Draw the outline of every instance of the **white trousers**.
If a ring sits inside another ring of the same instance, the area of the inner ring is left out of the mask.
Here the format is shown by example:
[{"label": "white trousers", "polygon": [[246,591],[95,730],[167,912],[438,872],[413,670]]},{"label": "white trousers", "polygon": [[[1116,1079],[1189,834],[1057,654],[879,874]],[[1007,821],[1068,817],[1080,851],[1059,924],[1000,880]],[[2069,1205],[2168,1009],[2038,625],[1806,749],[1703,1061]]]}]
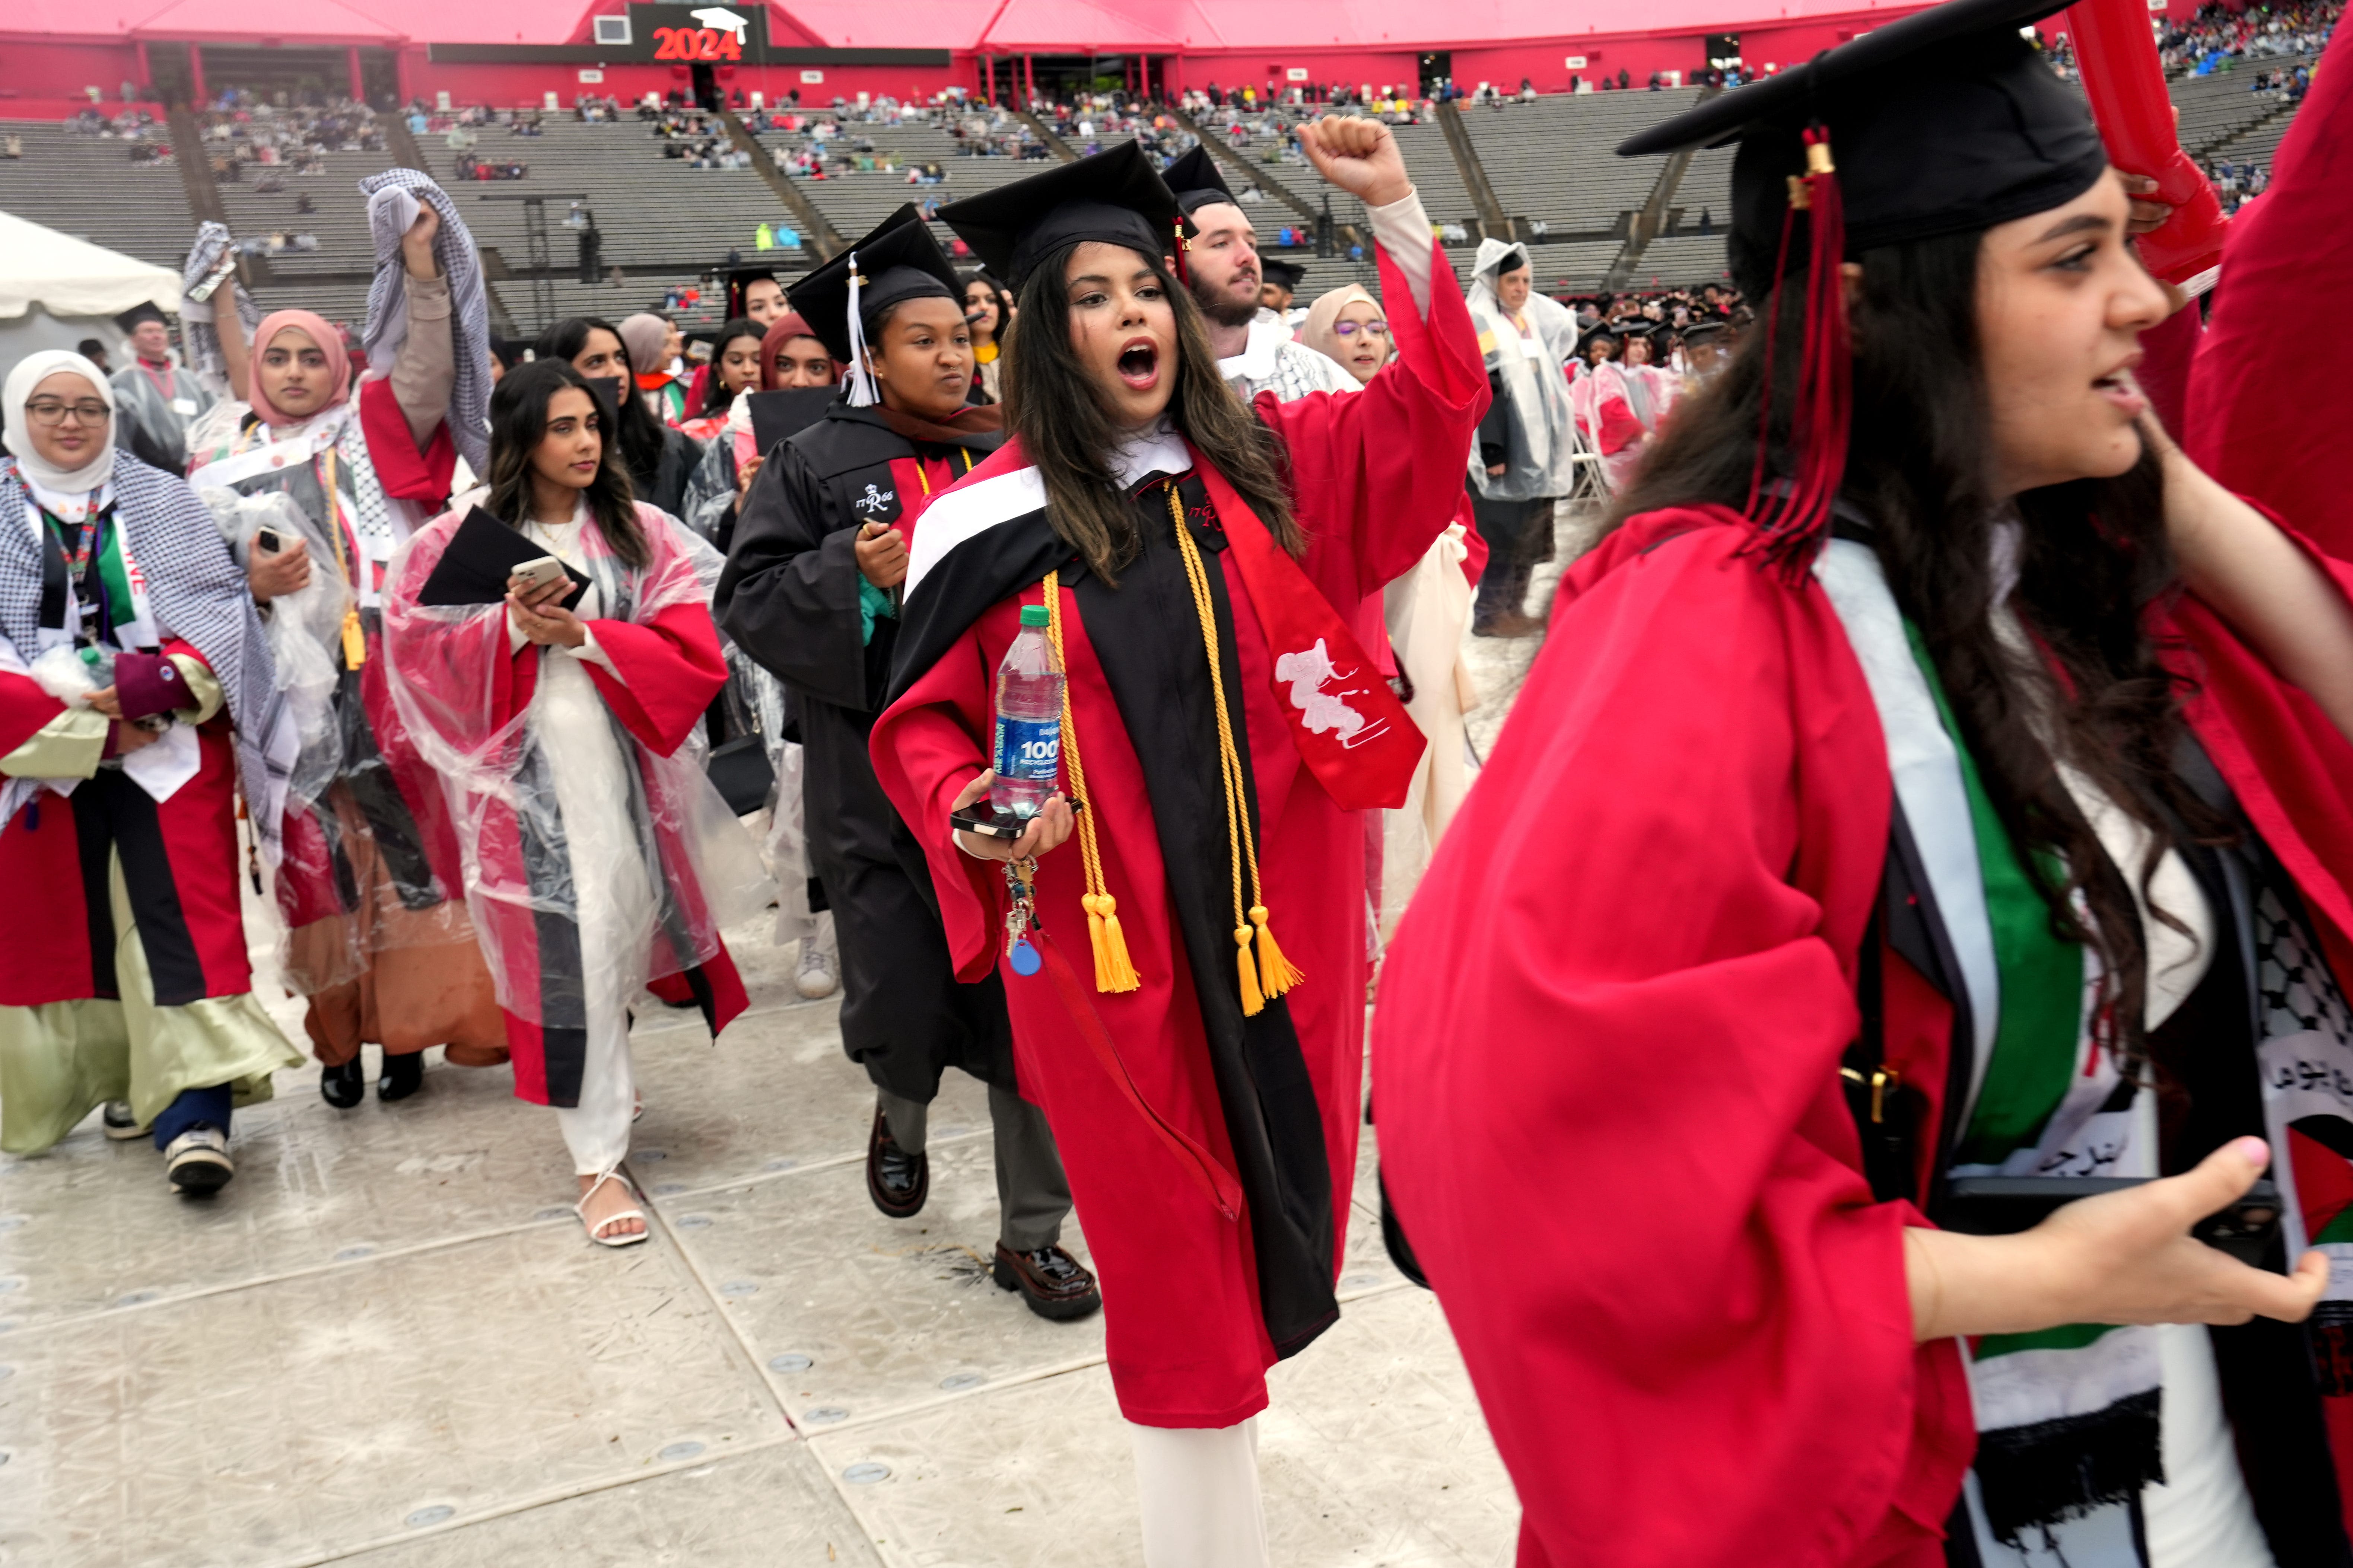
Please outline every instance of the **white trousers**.
[{"label": "white trousers", "polygon": [[1226,1428],[1162,1428],[1129,1424],[1137,1475],[1145,1568],[1270,1568],[1257,1460],[1255,1416]]}]

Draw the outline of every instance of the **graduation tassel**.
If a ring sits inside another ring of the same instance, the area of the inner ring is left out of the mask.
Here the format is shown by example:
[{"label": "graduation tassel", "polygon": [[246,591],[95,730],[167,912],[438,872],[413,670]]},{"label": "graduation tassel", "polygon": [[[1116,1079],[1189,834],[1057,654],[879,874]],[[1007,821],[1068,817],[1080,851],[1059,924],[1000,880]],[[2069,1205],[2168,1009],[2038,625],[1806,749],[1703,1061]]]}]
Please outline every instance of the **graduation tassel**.
[{"label": "graduation tassel", "polygon": [[849,258],[847,323],[849,349],[849,390],[847,401],[853,407],[870,407],[880,400],[867,361],[866,343],[862,324],[861,290],[866,281],[858,270],[857,254],[853,250]]},{"label": "graduation tassel", "polygon": [[[1131,993],[1140,988],[1140,979],[1131,960],[1117,915],[1115,899],[1106,890],[1093,811],[1085,808],[1088,795],[1066,679],[1063,692],[1060,732],[1062,759],[1070,775],[1071,794],[1075,805],[1085,888],[1082,901],[1087,916],[1097,991],[1103,993]],[[1049,638],[1065,670],[1058,572],[1048,572],[1043,581],[1044,601],[1049,613]]]},{"label": "graduation tassel", "polygon": [[1234,934],[1238,944],[1238,968],[1242,1013],[1247,1017],[1257,1016],[1263,1009],[1265,999],[1260,987],[1257,967],[1251,956],[1252,928],[1247,923],[1236,928]]},{"label": "graduation tassel", "polygon": [[1282,952],[1269,924],[1269,911],[1262,903],[1251,906],[1249,914],[1254,926],[1258,952],[1260,989],[1264,996],[1271,1000],[1282,994],[1304,978]]},{"label": "graduation tassel", "polygon": [[[1852,358],[1842,273],[1844,234],[1842,201],[1827,130],[1817,123],[1801,133],[1808,173],[1788,177],[1788,201],[1776,267],[1777,296],[1768,326],[1757,454],[1746,513],[1759,526],[1755,548],[1786,574],[1807,572],[1829,528],[1831,509],[1842,482],[1850,434]],[[1796,217],[1802,211],[1810,223],[1808,267],[1802,283],[1802,323],[1788,440],[1789,474],[1770,486],[1766,479],[1771,437],[1773,365],[1781,313],[1778,292],[1793,285],[1786,273]]]}]

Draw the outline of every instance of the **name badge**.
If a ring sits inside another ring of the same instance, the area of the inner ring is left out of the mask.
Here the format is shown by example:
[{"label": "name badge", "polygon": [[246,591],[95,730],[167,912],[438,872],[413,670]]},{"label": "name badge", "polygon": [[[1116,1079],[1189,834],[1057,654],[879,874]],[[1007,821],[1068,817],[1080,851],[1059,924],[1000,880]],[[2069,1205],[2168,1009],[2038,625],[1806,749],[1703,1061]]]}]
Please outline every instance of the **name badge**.
[{"label": "name badge", "polygon": [[170,405],[174,413],[183,416],[193,416],[198,412],[197,404],[193,398],[183,396],[172,398]]},{"label": "name badge", "polygon": [[1546,349],[1543,341],[1538,337],[1526,336],[1520,339],[1523,356],[1531,360],[1540,360],[1546,357]]}]

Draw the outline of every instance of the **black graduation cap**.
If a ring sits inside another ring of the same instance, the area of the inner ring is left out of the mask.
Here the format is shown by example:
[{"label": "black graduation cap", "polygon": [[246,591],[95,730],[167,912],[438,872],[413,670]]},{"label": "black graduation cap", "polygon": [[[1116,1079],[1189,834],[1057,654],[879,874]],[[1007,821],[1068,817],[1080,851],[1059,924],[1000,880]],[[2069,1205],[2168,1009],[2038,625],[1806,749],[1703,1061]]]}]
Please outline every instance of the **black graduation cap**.
[{"label": "black graduation cap", "polygon": [[[2091,187],[2108,162],[2083,97],[2061,82],[2020,29],[2063,8],[2058,0],[1949,0],[1881,26],[1788,70],[1727,91],[1619,145],[1620,155],[1651,154],[1736,142],[1729,254],[1734,280],[1750,299],[1761,299],[1772,285],[1791,178],[1809,172],[1801,133],[1818,121],[1826,131],[1842,205],[1845,257],[1886,245],[1984,228],[2063,205]],[[1792,232],[1790,273],[1805,263],[1807,225]]]},{"label": "black graduation cap", "polygon": [[1225,183],[1206,143],[1193,148],[1168,164],[1163,177],[1185,214],[1189,216],[1203,206],[1218,203],[1237,203],[1237,196]]},{"label": "black graduation cap", "polygon": [[1577,346],[1577,352],[1580,357],[1586,353],[1591,343],[1598,340],[1606,339],[1615,344],[1623,334],[1623,330],[1611,327],[1605,323],[1597,325],[1586,331],[1580,335]]},{"label": "black graduation cap", "polygon": [[725,274],[725,319],[730,320],[749,315],[746,300],[749,285],[757,281],[779,282],[774,271],[766,268],[732,269]]},{"label": "black graduation cap", "polygon": [[1168,255],[1179,246],[1180,204],[1138,144],[1133,142],[940,208],[938,217],[972,247],[987,269],[1018,289],[1036,264],[1069,245],[1092,240],[1124,246],[1153,258]]},{"label": "black graduation cap", "polygon": [[1264,281],[1276,284],[1294,293],[1304,278],[1306,270],[1303,266],[1277,258],[1262,256],[1259,258],[1261,277]]},{"label": "black graduation cap", "polygon": [[1707,340],[1727,329],[1727,323],[1720,319],[1704,319],[1696,321],[1679,330],[1686,344]]},{"label": "black graduation cap", "polygon": [[794,284],[788,302],[807,321],[834,360],[855,364],[849,310],[852,268],[861,280],[858,292],[861,338],[883,309],[912,298],[940,297],[961,302],[961,289],[955,270],[913,204],[905,204],[867,236]]},{"label": "black graduation cap", "polygon": [[112,317],[120,329],[126,333],[132,331],[143,321],[151,320],[168,324],[168,321],[164,311],[151,302],[143,302]]}]

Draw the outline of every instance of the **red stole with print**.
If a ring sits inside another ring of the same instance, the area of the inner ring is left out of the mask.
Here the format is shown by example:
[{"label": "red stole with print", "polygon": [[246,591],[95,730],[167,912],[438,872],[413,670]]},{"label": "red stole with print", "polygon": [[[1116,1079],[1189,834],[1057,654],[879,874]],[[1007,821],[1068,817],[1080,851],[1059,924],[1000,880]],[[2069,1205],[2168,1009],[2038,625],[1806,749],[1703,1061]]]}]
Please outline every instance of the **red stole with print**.
[{"label": "red stole with print", "polygon": [[1197,472],[1210,497],[1270,648],[1275,696],[1303,761],[1334,802],[1345,811],[1401,807],[1427,742],[1344,619],[1291,555],[1284,552],[1218,468],[1187,443]]}]

